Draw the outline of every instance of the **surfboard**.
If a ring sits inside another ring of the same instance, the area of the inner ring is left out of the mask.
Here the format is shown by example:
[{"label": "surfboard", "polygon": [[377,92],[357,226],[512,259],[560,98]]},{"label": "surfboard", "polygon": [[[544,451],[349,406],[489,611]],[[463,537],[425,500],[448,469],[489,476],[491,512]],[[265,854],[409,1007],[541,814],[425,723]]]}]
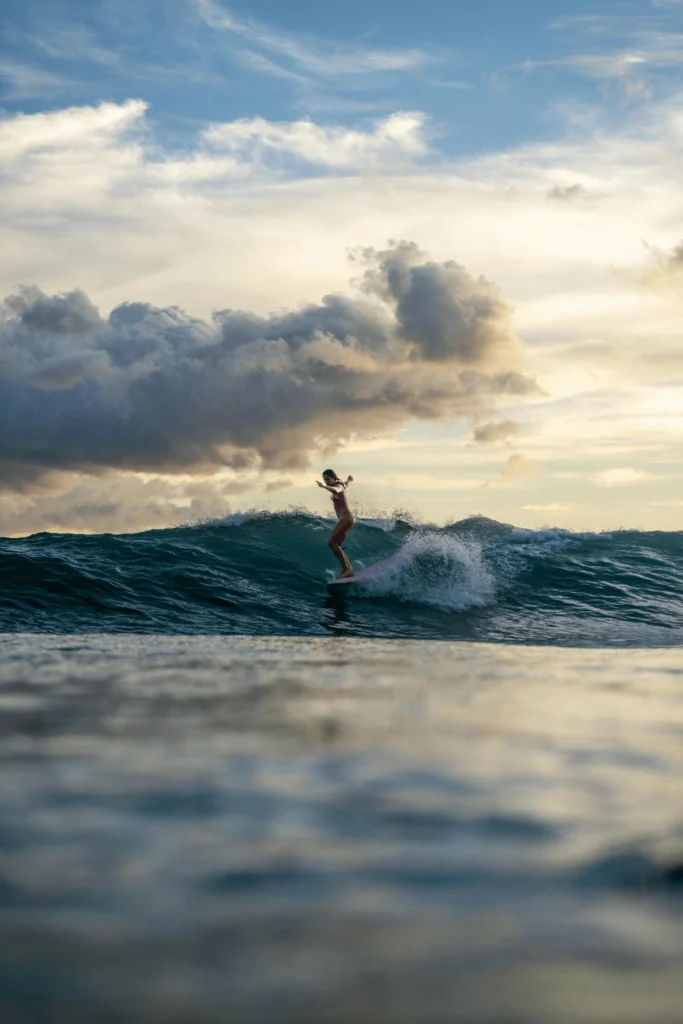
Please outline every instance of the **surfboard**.
[{"label": "surfboard", "polygon": [[374,578],[386,572],[406,564],[411,561],[411,553],[404,551],[399,551],[388,557],[359,570],[355,572],[354,576],[328,581],[327,586],[331,588],[336,587],[363,582]]}]

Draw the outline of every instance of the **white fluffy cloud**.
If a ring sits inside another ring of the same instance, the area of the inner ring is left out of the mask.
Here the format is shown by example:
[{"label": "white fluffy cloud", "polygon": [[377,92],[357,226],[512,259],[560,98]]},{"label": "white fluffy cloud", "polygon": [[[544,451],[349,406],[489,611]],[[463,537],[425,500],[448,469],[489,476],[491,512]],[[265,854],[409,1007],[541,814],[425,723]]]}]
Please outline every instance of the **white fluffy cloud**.
[{"label": "white fluffy cloud", "polygon": [[323,127],[309,120],[281,123],[274,123],[261,118],[244,119],[229,123],[212,125],[202,133],[203,140],[213,147],[238,154],[252,163],[256,157],[262,161],[269,152],[275,152],[323,167],[358,170],[403,158],[424,156],[429,152],[423,136],[424,116],[418,113],[399,112],[375,123],[374,131],[368,132],[338,127]]},{"label": "white fluffy cloud", "polygon": [[602,486],[609,487],[627,486],[639,483],[650,478],[650,474],[643,470],[636,469],[632,467],[618,467],[600,471],[596,476],[596,483]]}]

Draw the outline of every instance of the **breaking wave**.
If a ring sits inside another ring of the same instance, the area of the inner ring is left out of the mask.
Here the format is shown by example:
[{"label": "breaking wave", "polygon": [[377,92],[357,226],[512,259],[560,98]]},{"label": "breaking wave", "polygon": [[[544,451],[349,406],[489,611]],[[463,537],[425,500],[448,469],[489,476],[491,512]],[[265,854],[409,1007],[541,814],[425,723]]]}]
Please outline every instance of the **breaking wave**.
[{"label": "breaking wave", "polygon": [[41,534],[22,539],[0,540],[0,627],[2,631],[184,633],[232,633],[266,635],[342,635],[442,639],[584,646],[675,646],[683,644],[683,533],[623,531],[607,534],[573,533],[559,529],[525,530],[476,516],[440,529],[396,519],[359,520],[346,545],[354,566],[362,567],[401,552],[397,567],[375,579],[330,595],[326,587],[337,566],[326,545],[332,522],[304,512],[277,514],[259,512],[234,514],[220,521],[138,534],[89,536]]}]

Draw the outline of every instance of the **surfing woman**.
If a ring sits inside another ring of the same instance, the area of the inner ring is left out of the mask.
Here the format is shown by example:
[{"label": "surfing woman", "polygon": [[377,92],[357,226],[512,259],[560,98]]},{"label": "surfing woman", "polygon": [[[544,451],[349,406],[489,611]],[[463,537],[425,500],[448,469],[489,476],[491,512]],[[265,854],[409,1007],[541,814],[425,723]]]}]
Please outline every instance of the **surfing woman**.
[{"label": "surfing woman", "polygon": [[348,559],[341,546],[347,537],[355,522],[355,518],[348,505],[346,494],[346,489],[349,483],[353,481],[353,476],[348,476],[346,481],[342,482],[333,470],[328,469],[323,472],[323,482],[316,481],[319,487],[326,489],[332,494],[331,498],[338,521],[329,539],[329,546],[341,563],[342,570],[338,578],[345,578],[355,575]]}]

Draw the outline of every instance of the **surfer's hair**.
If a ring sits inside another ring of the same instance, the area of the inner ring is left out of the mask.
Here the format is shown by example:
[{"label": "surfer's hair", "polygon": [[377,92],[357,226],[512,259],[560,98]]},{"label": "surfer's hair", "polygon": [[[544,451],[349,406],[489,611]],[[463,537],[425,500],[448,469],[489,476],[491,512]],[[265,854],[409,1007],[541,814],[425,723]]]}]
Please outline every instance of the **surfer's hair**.
[{"label": "surfer's hair", "polygon": [[335,471],[331,469],[327,469],[323,471],[322,476],[324,477],[328,476],[333,478],[338,479],[337,475]]}]

